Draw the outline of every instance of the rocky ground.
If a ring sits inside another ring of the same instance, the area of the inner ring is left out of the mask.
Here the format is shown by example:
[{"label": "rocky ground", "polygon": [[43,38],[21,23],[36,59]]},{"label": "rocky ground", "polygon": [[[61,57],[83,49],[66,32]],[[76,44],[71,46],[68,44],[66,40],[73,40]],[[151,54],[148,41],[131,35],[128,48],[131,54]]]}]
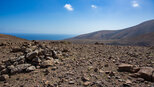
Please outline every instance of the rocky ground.
[{"label": "rocky ground", "polygon": [[46,42],[30,41],[16,42],[12,42],[8,41],[6,42],[2,41],[4,42],[0,42],[0,87],[154,87],[154,47],[149,47],[127,46],[115,46],[99,44],[73,44],[65,41],[57,42],[50,41]]}]

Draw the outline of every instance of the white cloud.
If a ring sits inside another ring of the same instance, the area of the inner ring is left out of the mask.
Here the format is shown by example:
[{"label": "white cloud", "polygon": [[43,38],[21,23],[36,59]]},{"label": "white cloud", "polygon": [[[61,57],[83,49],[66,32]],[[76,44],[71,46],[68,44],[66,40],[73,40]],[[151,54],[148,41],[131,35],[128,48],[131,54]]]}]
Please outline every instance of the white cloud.
[{"label": "white cloud", "polygon": [[132,4],[133,7],[139,7],[140,6],[138,2],[137,1],[133,1]]},{"label": "white cloud", "polygon": [[73,11],[74,10],[71,4],[65,4],[64,8],[65,8],[69,11]]},{"label": "white cloud", "polygon": [[91,5],[92,8],[97,8],[97,6],[95,5]]}]

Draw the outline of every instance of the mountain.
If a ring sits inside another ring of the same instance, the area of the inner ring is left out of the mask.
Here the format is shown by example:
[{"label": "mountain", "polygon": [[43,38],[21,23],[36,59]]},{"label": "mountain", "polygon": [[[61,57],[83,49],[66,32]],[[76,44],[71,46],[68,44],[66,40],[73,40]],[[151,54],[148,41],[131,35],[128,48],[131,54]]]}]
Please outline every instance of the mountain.
[{"label": "mountain", "polygon": [[[135,26],[128,28],[120,30],[104,30],[91,33],[80,35],[76,37],[70,39],[73,39],[71,40],[84,39],[99,40],[115,40],[128,39],[136,37],[136,38],[143,35],[147,34],[146,36],[147,38],[149,34],[148,33],[154,32],[154,20],[149,20],[151,21],[147,21]],[[141,39],[143,38],[139,38],[137,39]]]},{"label": "mountain", "polygon": [[143,46],[154,46],[154,32],[149,33],[145,34],[132,38],[129,38],[124,40],[120,40],[128,43],[130,43]]}]

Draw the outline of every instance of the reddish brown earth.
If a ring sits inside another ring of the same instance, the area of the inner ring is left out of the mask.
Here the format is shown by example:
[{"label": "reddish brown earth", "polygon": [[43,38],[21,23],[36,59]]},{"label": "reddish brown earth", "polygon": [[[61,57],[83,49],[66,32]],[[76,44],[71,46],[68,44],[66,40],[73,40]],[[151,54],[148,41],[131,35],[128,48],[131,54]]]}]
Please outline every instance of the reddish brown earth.
[{"label": "reddish brown earth", "polygon": [[[4,41],[6,40],[0,42],[0,66],[3,68],[0,72],[1,76],[5,77],[5,79],[0,78],[3,81],[0,81],[0,87],[153,87],[154,85],[151,78],[153,76],[154,78],[154,73],[149,75],[148,76],[145,72],[145,76],[139,78],[134,72],[131,72],[131,69],[134,65],[140,69],[142,67],[147,67],[154,68],[154,47],[150,47],[128,46],[117,46],[93,44],[74,44],[64,41],[60,42],[56,42],[50,41],[46,42],[24,41],[25,40],[19,41],[15,41],[16,39],[12,41]],[[22,64],[30,64],[37,68],[27,72],[24,70],[21,72],[18,71],[13,73],[12,70],[7,68],[11,66],[15,67]],[[118,66],[123,63],[132,65],[124,67],[128,71],[119,71]],[[45,67],[41,67],[42,62],[47,60],[51,62]],[[20,63],[17,58],[23,56],[24,61]],[[40,59],[39,64],[33,61],[34,58]],[[9,72],[1,73],[4,69],[8,69]],[[33,57],[27,56],[31,53],[34,53]],[[144,75],[143,69],[138,72]],[[36,55],[35,55],[34,51],[37,51]],[[13,60],[15,62],[8,63]],[[144,78],[150,79],[148,80]]]},{"label": "reddish brown earth", "polygon": [[8,41],[9,43],[9,41],[14,42],[18,42],[27,41],[27,40],[19,38],[14,36],[8,35],[0,34],[0,42],[4,42]]},{"label": "reddish brown earth", "polygon": [[76,41],[81,40],[86,41],[84,40],[93,41],[95,40],[107,42],[110,41],[108,44],[121,45],[132,45],[149,46],[154,46],[154,20],[148,20],[150,21],[146,21],[135,26],[134,26],[127,28],[119,30],[103,30],[90,33],[77,36],[69,39],[70,40]]}]

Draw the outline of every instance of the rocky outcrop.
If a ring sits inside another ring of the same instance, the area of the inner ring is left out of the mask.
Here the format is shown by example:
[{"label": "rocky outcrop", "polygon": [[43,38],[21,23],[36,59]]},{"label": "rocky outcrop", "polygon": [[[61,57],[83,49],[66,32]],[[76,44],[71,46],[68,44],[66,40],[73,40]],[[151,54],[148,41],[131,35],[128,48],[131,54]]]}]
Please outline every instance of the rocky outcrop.
[{"label": "rocky outcrop", "polygon": [[[41,45],[39,44],[35,41],[30,44],[26,43],[21,46],[22,47],[18,47],[12,48],[12,51],[10,52],[21,52],[24,54],[17,57],[14,57],[2,62],[0,65],[0,71],[1,81],[5,79],[3,75],[7,75],[8,74],[10,75],[18,73],[26,72],[30,72],[35,70],[39,68],[46,68],[52,66],[53,66],[58,63],[59,63],[59,59],[62,55],[63,51],[59,50],[54,50],[50,49],[43,45],[39,46]],[[64,51],[65,53],[67,52],[65,51]]]}]

